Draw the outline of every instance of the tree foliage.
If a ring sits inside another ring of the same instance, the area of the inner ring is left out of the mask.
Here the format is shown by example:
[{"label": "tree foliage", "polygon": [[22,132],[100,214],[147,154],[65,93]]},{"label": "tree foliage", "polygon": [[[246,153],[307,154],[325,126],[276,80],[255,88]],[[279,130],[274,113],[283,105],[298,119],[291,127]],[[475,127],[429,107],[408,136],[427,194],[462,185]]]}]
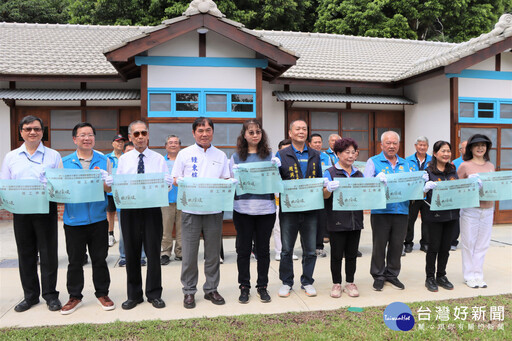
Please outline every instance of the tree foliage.
[{"label": "tree foliage", "polygon": [[67,23],[69,19],[68,6],[68,0],[0,0],[0,22],[14,22],[23,23],[27,22],[32,23]]}]

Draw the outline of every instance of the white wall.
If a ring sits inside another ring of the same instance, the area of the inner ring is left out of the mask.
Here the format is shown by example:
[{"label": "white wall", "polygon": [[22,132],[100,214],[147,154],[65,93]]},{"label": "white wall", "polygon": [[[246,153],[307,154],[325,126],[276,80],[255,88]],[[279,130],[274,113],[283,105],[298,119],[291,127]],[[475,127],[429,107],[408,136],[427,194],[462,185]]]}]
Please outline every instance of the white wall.
[{"label": "white wall", "polygon": [[284,102],[278,102],[275,96],[271,96],[273,91],[283,91],[283,85],[275,85],[264,82],[262,87],[263,103],[263,111],[262,115],[263,127],[268,135],[270,144],[274,153],[275,151],[276,153],[278,144],[281,140],[285,138],[285,111]]},{"label": "white wall", "polygon": [[512,52],[501,53],[501,71],[506,71],[511,72],[512,70]]},{"label": "white wall", "polygon": [[136,78],[129,80],[126,82],[89,82],[86,84],[86,88],[89,89],[140,89],[140,78]]},{"label": "white wall", "polygon": [[[4,101],[0,100],[0,126],[5,127],[0,135],[0,162],[3,162],[4,156],[10,151],[11,143],[10,129],[11,125],[10,118],[10,108],[6,105]],[[12,123],[15,124],[17,123]]]},{"label": "white wall", "polygon": [[206,35],[206,57],[218,57],[241,58],[255,58],[255,53],[254,51],[227,38],[215,32],[209,31]]},{"label": "white wall", "polygon": [[450,112],[449,89],[449,79],[443,75],[410,85],[405,88],[405,96],[418,103],[411,106],[405,106],[405,142],[404,140],[405,151],[404,155],[409,156],[415,152],[414,143],[418,136],[426,136],[429,140],[430,144],[428,153],[431,154],[432,150],[432,146],[436,141],[441,140],[450,141]]},{"label": "white wall", "polygon": [[459,97],[468,97],[491,98],[512,98],[512,80],[501,80],[481,79],[463,78],[459,78]]},{"label": "white wall", "polygon": [[479,70],[494,71],[495,69],[495,57],[493,57],[487,59],[468,68],[469,69],[475,70]]},{"label": "white wall", "polygon": [[157,46],[149,50],[148,53],[149,56],[178,56],[182,57],[186,56],[193,57],[199,57],[199,50],[198,48],[199,44],[198,33],[194,31],[188,33],[181,36],[175,38],[167,42]]}]

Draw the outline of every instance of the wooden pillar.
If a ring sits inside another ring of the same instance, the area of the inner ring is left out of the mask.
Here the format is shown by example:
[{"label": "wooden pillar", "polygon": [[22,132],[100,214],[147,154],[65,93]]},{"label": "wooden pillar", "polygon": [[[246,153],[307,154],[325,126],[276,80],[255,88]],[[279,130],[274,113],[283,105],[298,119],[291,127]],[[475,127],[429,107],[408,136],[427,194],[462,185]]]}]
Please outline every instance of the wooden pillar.
[{"label": "wooden pillar", "polygon": [[458,150],[457,146],[459,141],[457,132],[458,124],[459,104],[458,106],[459,88],[459,84],[458,79],[459,78],[455,77],[450,79],[450,120],[449,125],[450,123],[450,142],[454,149]]},{"label": "wooden pillar", "polygon": [[148,113],[148,66],[146,65],[141,65],[141,103],[140,118],[145,121],[147,121]]},{"label": "wooden pillar", "polygon": [[263,103],[262,96],[263,96],[262,91],[262,81],[263,83],[262,74],[262,69],[260,68],[256,68],[256,117],[259,121],[263,123],[262,120],[262,107]]}]

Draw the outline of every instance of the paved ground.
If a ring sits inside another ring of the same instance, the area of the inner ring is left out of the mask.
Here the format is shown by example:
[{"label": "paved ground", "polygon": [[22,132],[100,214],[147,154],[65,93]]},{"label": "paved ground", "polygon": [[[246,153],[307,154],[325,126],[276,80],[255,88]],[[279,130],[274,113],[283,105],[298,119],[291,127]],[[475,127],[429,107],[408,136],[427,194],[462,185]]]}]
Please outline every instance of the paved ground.
[{"label": "paved ground", "polygon": [[[111,248],[108,258],[112,282],[110,289],[110,296],[117,306],[115,310],[106,312],[102,310],[95,299],[92,284],[91,264],[85,266],[85,283],[83,305],[72,314],[65,316],[57,312],[49,312],[45,304],[41,303],[22,313],[17,313],[12,309],[23,297],[17,266],[17,256],[11,222],[0,222],[0,327],[18,327],[71,324],[78,323],[104,323],[116,321],[135,321],[155,319],[163,320],[225,315],[256,314],[268,314],[295,311],[309,311],[333,309],[350,306],[359,307],[385,305],[395,301],[408,302],[512,293],[512,225],[494,225],[491,246],[487,254],[484,270],[486,281],[489,287],[485,289],[471,289],[464,285],[461,270],[461,255],[460,250],[450,253],[447,271],[448,277],[455,285],[455,289],[451,291],[441,290],[436,293],[430,293],[424,286],[425,253],[418,250],[419,245],[415,245],[414,251],[402,259],[402,269],[400,278],[407,288],[403,292],[386,285],[382,292],[374,292],[371,287],[373,282],[369,273],[371,253],[371,232],[368,215],[366,215],[360,246],[364,257],[358,259],[356,281],[360,291],[360,298],[351,298],[345,295],[338,299],[333,299],[329,295],[332,284],[329,267],[329,258],[318,258],[315,273],[315,286],[318,293],[318,297],[307,297],[297,284],[289,298],[281,298],[276,295],[281,284],[278,275],[279,262],[275,261],[273,250],[269,276],[269,289],[273,302],[264,304],[258,300],[254,288],[249,304],[241,305],[237,300],[239,293],[237,281],[235,242],[234,238],[225,238],[224,243],[226,259],[221,268],[221,280],[219,290],[226,300],[226,305],[216,306],[202,298],[202,293],[196,294],[197,308],[189,310],[183,307],[182,302],[183,298],[180,280],[181,262],[173,261],[168,265],[162,267],[163,285],[163,297],[167,306],[163,309],[154,309],[147,301],[130,311],[121,310],[121,304],[126,298],[126,270],[117,266],[119,256],[118,244]],[[59,271],[57,288],[60,292],[60,298],[63,304],[68,300],[65,284],[67,261],[63,230],[60,226],[59,235]],[[295,261],[295,273],[297,279],[301,272],[301,261]],[[204,280],[201,262],[199,284],[200,288]],[[256,275],[256,260],[252,263],[251,274]],[[419,235],[419,220],[416,225],[416,241]],[[297,245],[296,252],[300,257],[300,249]],[[330,251],[327,244],[325,250]]]}]

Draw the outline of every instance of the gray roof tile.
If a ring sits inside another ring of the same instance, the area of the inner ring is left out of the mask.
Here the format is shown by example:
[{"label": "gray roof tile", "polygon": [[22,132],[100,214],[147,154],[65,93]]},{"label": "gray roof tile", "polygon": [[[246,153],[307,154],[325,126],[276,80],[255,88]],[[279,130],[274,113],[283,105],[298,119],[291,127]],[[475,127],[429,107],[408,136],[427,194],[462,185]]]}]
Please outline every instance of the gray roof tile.
[{"label": "gray roof tile", "polygon": [[83,90],[75,89],[0,89],[0,99],[27,100],[107,100],[140,100],[140,91],[131,89],[87,89]]},{"label": "gray roof tile", "polygon": [[274,94],[277,98],[278,101],[310,102],[354,103],[381,104],[390,104],[411,105],[415,104],[413,101],[403,96],[383,95],[361,94],[348,94],[338,93],[316,92],[295,92],[275,91]]}]

